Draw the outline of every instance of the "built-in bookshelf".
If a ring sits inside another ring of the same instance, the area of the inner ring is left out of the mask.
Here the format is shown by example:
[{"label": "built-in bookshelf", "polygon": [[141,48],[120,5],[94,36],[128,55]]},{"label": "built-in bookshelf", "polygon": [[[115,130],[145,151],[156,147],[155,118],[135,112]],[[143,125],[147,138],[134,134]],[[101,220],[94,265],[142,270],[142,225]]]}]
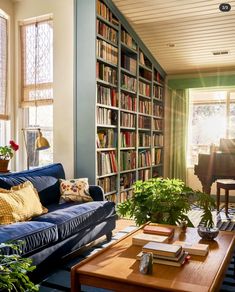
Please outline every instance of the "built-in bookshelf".
[{"label": "built-in bookshelf", "polygon": [[[139,180],[146,180],[152,177],[158,177],[163,175],[164,127],[164,83],[165,73],[133,30],[111,1],[101,0],[94,0],[89,8],[82,0],[78,0],[77,17],[88,23],[83,29],[77,26],[77,44],[78,48],[77,57],[77,70],[78,74],[77,85],[77,144],[76,148],[77,160],[76,172],[78,176],[88,177],[90,184],[97,184],[103,188],[106,199],[117,203],[122,202],[133,195],[133,183]],[[94,28],[91,27],[91,17],[96,14]],[[96,78],[92,80],[93,72],[92,65],[96,71]],[[94,57],[94,37],[96,41],[95,58]],[[81,44],[82,39],[85,44],[85,49]]]}]

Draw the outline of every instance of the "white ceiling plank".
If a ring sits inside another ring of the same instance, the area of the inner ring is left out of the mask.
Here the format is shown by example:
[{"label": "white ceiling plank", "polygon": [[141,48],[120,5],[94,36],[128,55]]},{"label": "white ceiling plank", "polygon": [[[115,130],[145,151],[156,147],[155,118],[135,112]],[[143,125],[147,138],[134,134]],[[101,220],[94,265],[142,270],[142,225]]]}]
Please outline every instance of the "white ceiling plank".
[{"label": "white ceiling plank", "polygon": [[[219,11],[220,2],[217,0],[169,0],[165,1],[155,0],[113,0],[114,3],[127,19],[156,59],[167,73],[172,72],[177,73],[177,70],[181,72],[191,72],[195,69],[203,71],[215,69],[216,70],[235,67],[235,9],[231,9],[231,12],[223,13]],[[229,55],[213,56],[212,51],[229,50]],[[232,7],[235,7],[235,0],[228,1]],[[166,44],[173,43],[175,46],[171,48]]]}]

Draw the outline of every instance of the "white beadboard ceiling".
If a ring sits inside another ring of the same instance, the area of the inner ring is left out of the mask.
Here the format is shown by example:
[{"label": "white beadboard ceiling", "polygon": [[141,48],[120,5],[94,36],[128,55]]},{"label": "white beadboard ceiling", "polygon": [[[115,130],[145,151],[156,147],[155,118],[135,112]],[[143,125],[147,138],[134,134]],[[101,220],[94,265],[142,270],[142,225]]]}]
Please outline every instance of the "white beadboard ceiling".
[{"label": "white beadboard ceiling", "polygon": [[[125,0],[113,0],[114,3],[122,13],[166,72],[168,74],[175,74],[218,71],[229,71],[235,69],[235,0],[230,1],[208,0]],[[220,12],[219,5],[224,2],[230,4],[232,8],[229,12]],[[228,51],[228,54],[213,55],[213,52],[224,52]]]}]

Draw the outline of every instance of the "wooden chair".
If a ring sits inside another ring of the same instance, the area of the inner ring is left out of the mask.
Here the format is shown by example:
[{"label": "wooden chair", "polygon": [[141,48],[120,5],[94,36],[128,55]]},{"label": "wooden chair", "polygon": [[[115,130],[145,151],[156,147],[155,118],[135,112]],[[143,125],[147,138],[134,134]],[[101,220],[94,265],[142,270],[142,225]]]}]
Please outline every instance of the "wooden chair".
[{"label": "wooden chair", "polygon": [[228,214],[228,209],[229,195],[229,191],[231,190],[235,190],[235,180],[231,179],[219,179],[221,180],[217,180],[217,194],[216,192],[217,198],[217,211],[219,211],[220,201],[220,189],[224,189],[225,191],[225,212],[227,216]]}]

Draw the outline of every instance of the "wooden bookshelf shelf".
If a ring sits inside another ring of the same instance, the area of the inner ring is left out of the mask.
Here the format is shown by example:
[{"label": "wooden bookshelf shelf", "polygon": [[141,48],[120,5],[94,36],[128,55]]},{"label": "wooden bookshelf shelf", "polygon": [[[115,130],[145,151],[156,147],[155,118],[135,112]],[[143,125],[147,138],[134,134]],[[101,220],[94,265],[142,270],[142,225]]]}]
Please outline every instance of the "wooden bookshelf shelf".
[{"label": "wooden bookshelf shelf", "polygon": [[[99,184],[104,190],[106,199],[118,203],[124,201],[133,195],[133,183],[138,180],[146,180],[152,177],[163,176],[164,132],[164,86],[165,72],[153,57],[138,36],[117,9],[111,0],[91,0],[88,8],[85,0],[78,0],[77,17],[83,21],[83,27],[77,26],[77,85],[77,100],[76,104],[77,136],[76,154],[77,160],[76,171],[79,176],[89,177],[89,184]],[[94,39],[96,44],[94,48]]]}]

